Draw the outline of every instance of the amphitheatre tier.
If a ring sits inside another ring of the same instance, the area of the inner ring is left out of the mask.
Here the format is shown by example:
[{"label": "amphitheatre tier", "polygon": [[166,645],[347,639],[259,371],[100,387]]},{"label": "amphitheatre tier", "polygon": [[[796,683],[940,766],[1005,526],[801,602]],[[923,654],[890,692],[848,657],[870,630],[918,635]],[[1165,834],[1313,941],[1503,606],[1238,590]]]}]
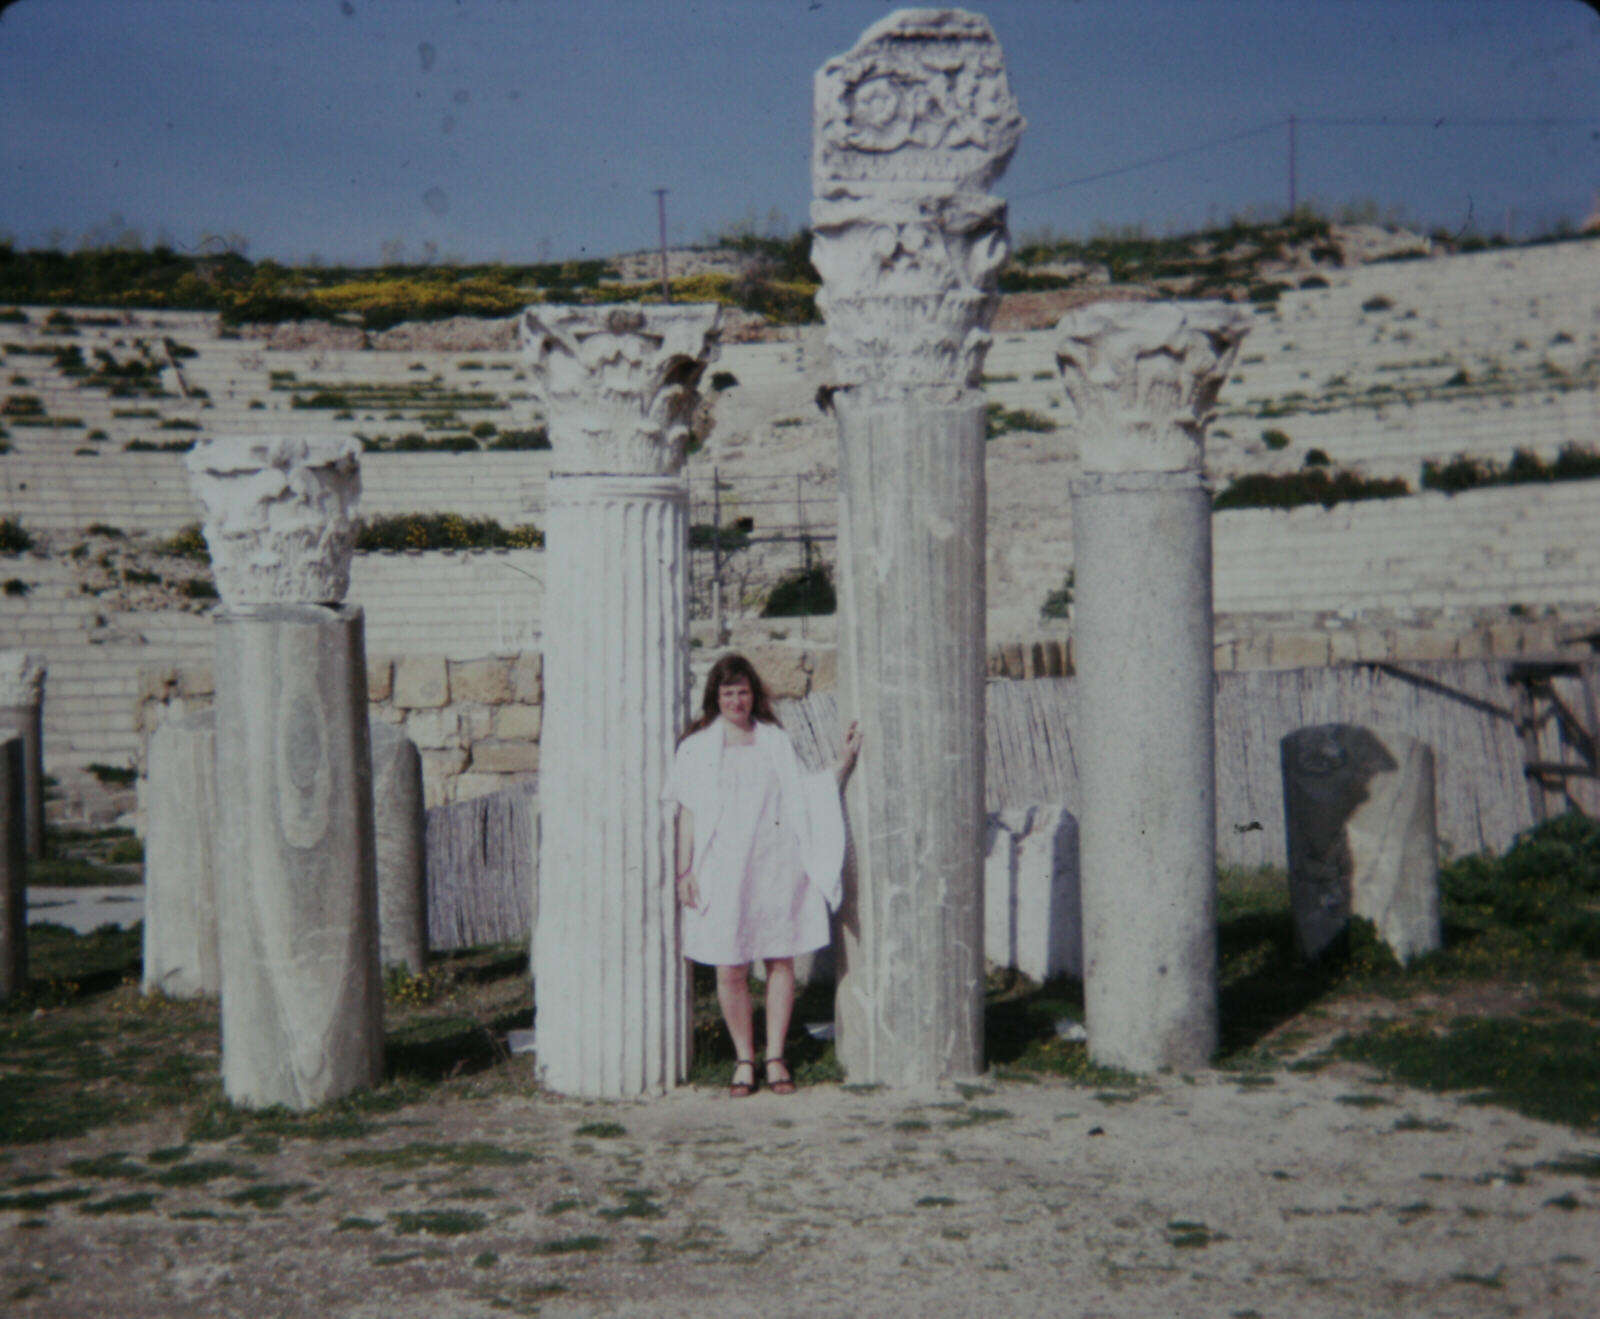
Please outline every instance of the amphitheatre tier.
[{"label": "amphitheatre tier", "polygon": [[[18,521],[35,546],[0,563],[3,644],[41,650],[49,660],[46,749],[54,765],[125,762],[135,754],[140,672],[207,663],[211,642],[201,564],[158,554],[158,543],[200,519],[176,448],[202,434],[347,430],[378,446],[362,458],[364,515],[447,513],[543,527],[549,452],[524,448],[450,452],[421,446],[475,435],[482,445],[524,443],[542,422],[502,322],[460,327],[451,350],[343,348],[338,332],[282,330],[270,338],[222,338],[209,314],[25,309],[26,324],[0,324],[5,371],[0,516]],[[1551,462],[1564,446],[1593,446],[1600,428],[1600,246],[1595,240],[1336,269],[1253,310],[1253,327],[1220,401],[1206,460],[1219,490],[1241,475],[1301,472],[1315,450],[1334,469],[1421,486],[1422,466],[1464,455],[1505,465],[1519,449]],[[1223,510],[1214,519],[1219,667],[1290,666],[1356,660],[1551,653],[1591,632],[1600,613],[1600,483],[1577,479],[1334,505]],[[752,542],[726,558],[724,598],[736,643],[830,642],[831,620],[761,620],[760,608],[775,582],[802,562],[806,537],[831,561],[836,517],[836,428],[815,402],[829,375],[820,327],[774,328],[760,341],[724,345],[707,392],[710,434],[689,465],[695,524],[713,521],[713,470],[723,525],[751,518]],[[988,446],[988,635],[992,647],[1052,640],[1070,638],[1071,618],[1041,616],[1072,570],[1067,481],[1075,466],[1049,329],[997,331],[984,378],[998,432]],[[367,611],[370,655],[439,655],[458,660],[539,648],[542,550],[358,554],[349,597]],[[697,611],[709,611],[710,552],[694,554]]]}]

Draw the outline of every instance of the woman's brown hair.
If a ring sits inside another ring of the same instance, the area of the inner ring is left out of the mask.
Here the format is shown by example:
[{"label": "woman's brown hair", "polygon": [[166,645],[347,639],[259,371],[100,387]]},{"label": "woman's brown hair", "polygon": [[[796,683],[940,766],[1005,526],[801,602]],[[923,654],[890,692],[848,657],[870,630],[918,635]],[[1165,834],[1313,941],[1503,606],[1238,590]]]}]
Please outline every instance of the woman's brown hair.
[{"label": "woman's brown hair", "polygon": [[718,693],[722,686],[741,677],[748,682],[752,693],[752,715],[755,720],[774,725],[780,724],[773,710],[769,694],[754,666],[741,654],[729,653],[716,662],[707,676],[700,714],[683,733],[680,741],[710,725],[720,715]]}]

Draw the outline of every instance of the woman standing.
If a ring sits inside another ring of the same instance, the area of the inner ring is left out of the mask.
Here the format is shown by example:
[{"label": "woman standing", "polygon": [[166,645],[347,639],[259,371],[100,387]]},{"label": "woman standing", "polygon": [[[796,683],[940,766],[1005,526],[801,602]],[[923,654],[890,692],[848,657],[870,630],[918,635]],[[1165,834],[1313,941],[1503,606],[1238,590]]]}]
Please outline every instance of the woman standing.
[{"label": "woman standing", "polygon": [[677,803],[676,884],[683,915],[683,948],[687,958],[716,968],[718,999],[737,1054],[730,1095],[745,1098],[756,1088],[753,1009],[748,980],[751,963],[759,957],[767,970],[765,1082],[775,1094],[792,1094],[795,1084],[782,1054],[795,996],[794,957],[829,943],[828,909],[839,904],[845,833],[838,789],[855,763],[862,737],[855,722],[847,729],[842,755],[832,774],[804,775],[791,742],[779,726],[761,678],[747,659],[732,653],[717,662],[708,676],[700,714],[683,737],[662,795],[665,802]]}]

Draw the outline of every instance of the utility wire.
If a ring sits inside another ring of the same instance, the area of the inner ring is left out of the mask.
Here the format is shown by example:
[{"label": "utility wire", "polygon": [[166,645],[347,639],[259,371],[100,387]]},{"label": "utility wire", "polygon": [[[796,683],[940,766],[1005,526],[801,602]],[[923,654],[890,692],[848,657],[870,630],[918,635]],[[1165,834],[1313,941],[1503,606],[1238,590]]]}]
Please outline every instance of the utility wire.
[{"label": "utility wire", "polygon": [[1128,165],[1077,177],[1052,185],[1014,196],[1012,200],[1022,200],[1090,182],[1114,177],[1200,153],[1225,145],[1279,130],[1288,122],[1285,117],[1234,134],[1148,158]]}]

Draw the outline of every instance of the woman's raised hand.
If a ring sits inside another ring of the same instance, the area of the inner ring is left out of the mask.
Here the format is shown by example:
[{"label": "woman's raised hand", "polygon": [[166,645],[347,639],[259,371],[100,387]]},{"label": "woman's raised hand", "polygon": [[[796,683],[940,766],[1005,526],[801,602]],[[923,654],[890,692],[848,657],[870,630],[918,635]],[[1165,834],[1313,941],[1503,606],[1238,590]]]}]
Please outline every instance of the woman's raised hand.
[{"label": "woman's raised hand", "polygon": [[679,876],[676,881],[676,891],[680,904],[699,909],[700,903],[697,884],[692,871]]}]

